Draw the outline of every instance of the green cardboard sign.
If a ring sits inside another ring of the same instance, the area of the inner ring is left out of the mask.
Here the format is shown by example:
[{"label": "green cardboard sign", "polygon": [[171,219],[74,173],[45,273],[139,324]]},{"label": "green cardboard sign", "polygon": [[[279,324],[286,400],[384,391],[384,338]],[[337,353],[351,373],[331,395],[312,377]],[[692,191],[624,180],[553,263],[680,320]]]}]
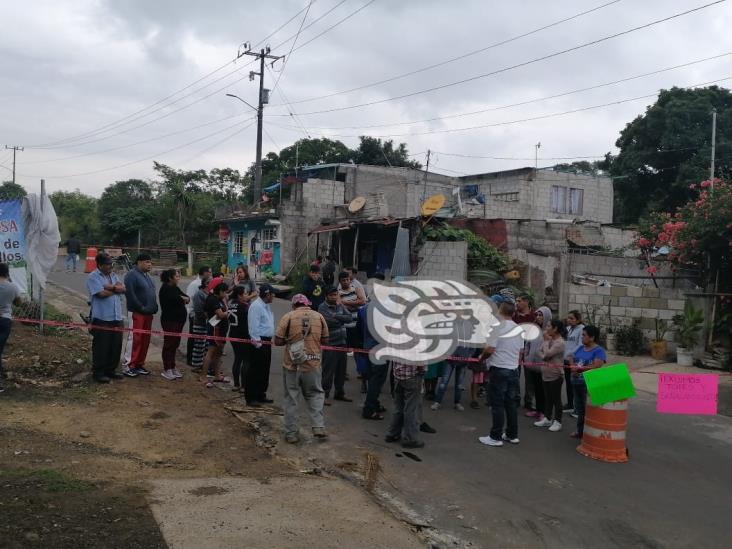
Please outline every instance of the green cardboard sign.
[{"label": "green cardboard sign", "polygon": [[584,372],[583,375],[592,404],[596,406],[600,406],[607,403],[625,399],[635,397],[636,393],[626,364],[622,363],[589,370]]}]

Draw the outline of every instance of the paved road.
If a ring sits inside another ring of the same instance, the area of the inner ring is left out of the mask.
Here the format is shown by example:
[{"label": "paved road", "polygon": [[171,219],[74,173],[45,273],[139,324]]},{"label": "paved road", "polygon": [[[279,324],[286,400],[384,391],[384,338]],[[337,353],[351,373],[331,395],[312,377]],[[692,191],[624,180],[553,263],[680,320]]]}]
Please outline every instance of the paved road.
[{"label": "paved road", "polygon": [[[567,436],[572,423],[566,421],[566,430],[555,434],[534,428],[526,417],[520,419],[520,445],[493,449],[477,443],[477,436],[486,434],[490,424],[488,409],[455,411],[448,407],[434,413],[425,406],[424,418],[439,430],[436,435],[425,435],[426,448],[412,452],[422,460],[417,462],[401,454],[400,447],[383,442],[387,422],[361,420],[358,403],[337,403],[326,411],[330,439],[326,444],[305,443],[306,450],[333,463],[340,461],[362,462],[365,450],[379,455],[385,476],[396,487],[395,494],[431,521],[434,526],[473,543],[475,547],[542,548],[719,548],[728,546],[732,537],[732,523],[729,519],[732,483],[732,418],[724,416],[704,417],[656,414],[653,395],[642,393],[631,402],[628,438],[630,463],[610,464],[593,461],[575,452],[576,443]],[[277,403],[281,403],[280,347],[275,349],[270,390]],[[50,280],[84,292],[84,276],[80,274],[53,273]],[[351,379],[347,386],[349,395],[360,400],[353,362],[349,360]],[[276,300],[274,307],[277,318],[288,309],[287,302]]]}]

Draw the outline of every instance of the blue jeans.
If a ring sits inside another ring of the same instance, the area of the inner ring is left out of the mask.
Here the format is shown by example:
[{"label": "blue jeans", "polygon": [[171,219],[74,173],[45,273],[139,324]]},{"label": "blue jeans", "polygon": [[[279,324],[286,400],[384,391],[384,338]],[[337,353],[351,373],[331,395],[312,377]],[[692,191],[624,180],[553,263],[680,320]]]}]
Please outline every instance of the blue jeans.
[{"label": "blue jeans", "polygon": [[367,390],[366,397],[363,409],[363,416],[367,417],[378,411],[381,405],[379,399],[382,389],[388,375],[389,367],[389,363],[379,364],[375,364],[369,360],[369,370],[367,376]]},{"label": "blue jeans", "polygon": [[489,371],[489,392],[492,416],[492,427],[489,435],[495,440],[500,440],[504,431],[504,422],[506,425],[506,436],[511,439],[518,437],[518,425],[517,410],[520,394],[518,369],[508,370],[510,369],[492,367]]},{"label": "blue jeans", "polygon": [[572,388],[574,396],[574,406],[577,417],[577,432],[580,436],[583,434],[585,418],[587,395],[587,387],[583,379],[581,383],[573,383]]},{"label": "blue jeans", "polygon": [[71,270],[76,271],[78,258],[78,254],[73,253],[69,253],[66,257],[65,262],[66,270]]},{"label": "blue jeans", "polygon": [[435,402],[441,403],[447,390],[450,379],[455,370],[454,391],[454,403],[456,404],[460,403],[461,397],[461,386],[465,369],[465,363],[459,362],[447,361],[444,368],[443,374],[440,379],[435,396]]}]

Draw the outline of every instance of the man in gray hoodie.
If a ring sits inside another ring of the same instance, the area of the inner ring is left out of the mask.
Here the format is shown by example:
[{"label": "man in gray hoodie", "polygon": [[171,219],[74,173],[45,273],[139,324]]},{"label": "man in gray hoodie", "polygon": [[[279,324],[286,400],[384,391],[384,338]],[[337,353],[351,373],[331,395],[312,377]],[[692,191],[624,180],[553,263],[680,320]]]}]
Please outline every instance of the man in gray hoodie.
[{"label": "man in gray hoodie", "polygon": [[[336,287],[331,287],[326,290],[325,301],[319,305],[318,311],[325,319],[330,333],[329,346],[346,346],[346,330],[345,325],[352,322],[352,315],[339,301],[338,291]],[[335,384],[335,400],[353,402],[350,398],[346,397],[344,388],[347,366],[347,357],[345,351],[329,350],[323,350],[322,357],[322,386],[325,393],[325,405],[330,405],[330,389]]]},{"label": "man in gray hoodie", "polygon": [[[132,328],[136,330],[151,330],[153,317],[158,312],[158,308],[155,285],[149,274],[152,267],[151,255],[142,252],[137,258],[135,267],[125,277],[124,282],[127,308],[132,320]],[[131,341],[131,351],[129,363],[123,370],[123,374],[133,378],[139,375],[149,375],[149,371],[144,366],[151,338],[150,334],[134,332],[128,335],[128,346]]]}]

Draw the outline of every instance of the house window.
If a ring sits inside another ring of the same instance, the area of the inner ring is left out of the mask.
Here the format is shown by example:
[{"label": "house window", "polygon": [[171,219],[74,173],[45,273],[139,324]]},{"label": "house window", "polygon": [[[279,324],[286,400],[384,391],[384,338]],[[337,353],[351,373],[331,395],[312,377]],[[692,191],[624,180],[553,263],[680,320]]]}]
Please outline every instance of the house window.
[{"label": "house window", "polygon": [[245,233],[241,231],[234,232],[233,247],[233,254],[242,255],[245,253]]},{"label": "house window", "polygon": [[551,209],[552,213],[565,214],[582,215],[583,211],[583,197],[584,189],[570,188],[562,186],[552,186],[551,191]]},{"label": "house window", "polygon": [[261,233],[262,239],[262,248],[266,250],[271,250],[278,238],[277,231],[277,227],[268,227],[262,229]]},{"label": "house window", "polygon": [[492,198],[497,201],[512,202],[519,202],[519,192],[508,192],[506,193],[496,193],[491,195]]}]

